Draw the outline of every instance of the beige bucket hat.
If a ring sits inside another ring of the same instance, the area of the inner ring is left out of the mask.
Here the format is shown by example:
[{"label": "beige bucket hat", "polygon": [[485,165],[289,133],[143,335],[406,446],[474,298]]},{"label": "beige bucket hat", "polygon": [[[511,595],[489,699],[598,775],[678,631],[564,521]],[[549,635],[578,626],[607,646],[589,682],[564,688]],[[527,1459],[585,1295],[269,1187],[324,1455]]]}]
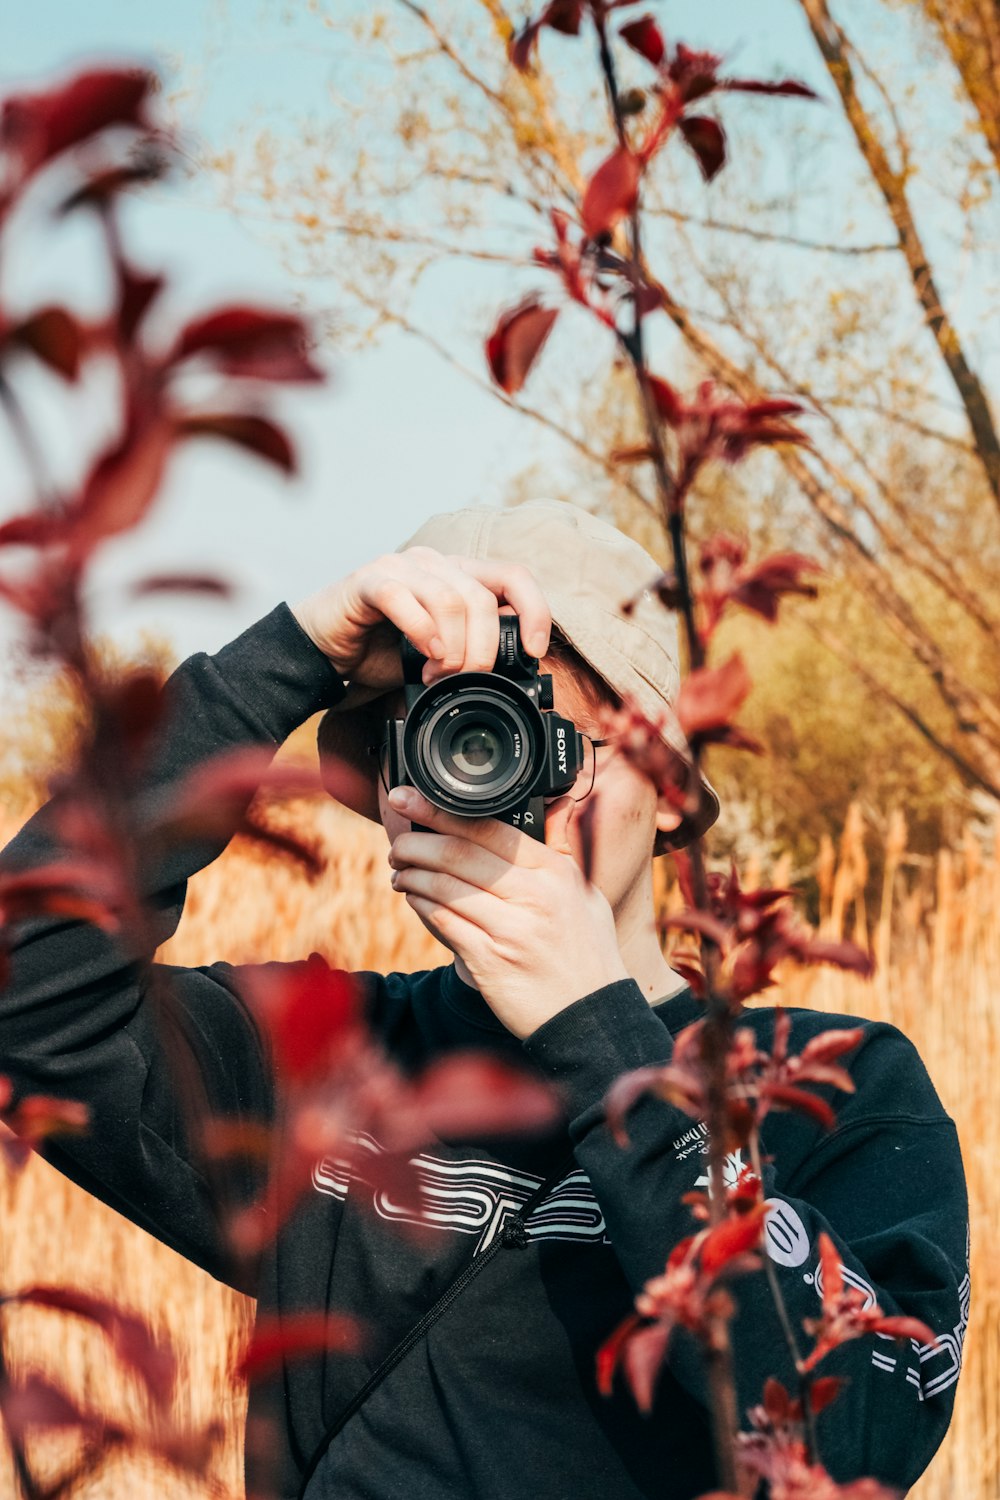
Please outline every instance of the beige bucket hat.
[{"label": "beige bucket hat", "polygon": [[[397,551],[417,544],[470,558],[517,562],[531,568],[549,607],[553,621],[580,656],[623,700],[659,728],[660,738],[687,762],[691,756],[673,708],[680,686],[677,619],[653,594],[651,586],[662,570],[642,547],[606,521],[567,501],[543,499],[501,509],[478,506],[432,516]],[[377,768],[366,747],[380,739],[386,711],[375,689],[349,684],[344,698],[324,715],[317,735],[321,754],[347,762],[371,786],[370,800],[352,803],[354,810],[379,822]],[[705,778],[699,811],[670,833],[658,834],[653,854],[659,855],[690,843],[714,823],[719,814],[718,796]],[[636,602],[629,616],[621,614],[621,605],[630,598]]]}]

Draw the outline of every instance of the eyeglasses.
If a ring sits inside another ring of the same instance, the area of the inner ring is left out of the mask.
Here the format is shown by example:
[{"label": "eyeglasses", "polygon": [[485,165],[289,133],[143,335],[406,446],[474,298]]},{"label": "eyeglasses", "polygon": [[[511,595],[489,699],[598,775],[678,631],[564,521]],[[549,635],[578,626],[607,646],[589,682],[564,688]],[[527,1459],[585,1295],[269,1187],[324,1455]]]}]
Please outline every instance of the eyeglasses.
[{"label": "eyeglasses", "polygon": [[[577,779],[587,781],[587,791],[581,796],[571,798],[576,802],[582,802],[592,792],[596,776],[597,755],[595,750],[613,744],[609,739],[594,738],[582,732],[584,747],[583,765]],[[380,742],[368,744],[365,748],[367,756],[378,757],[379,776],[384,790],[388,793],[390,789],[388,785],[388,726],[386,732]]]}]

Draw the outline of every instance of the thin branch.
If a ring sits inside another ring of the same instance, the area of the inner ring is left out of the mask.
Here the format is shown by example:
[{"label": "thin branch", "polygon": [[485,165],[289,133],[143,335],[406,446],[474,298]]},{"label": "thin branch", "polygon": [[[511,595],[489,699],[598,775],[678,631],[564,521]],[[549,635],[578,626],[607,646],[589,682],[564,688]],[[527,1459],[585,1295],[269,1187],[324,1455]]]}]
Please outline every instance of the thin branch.
[{"label": "thin branch", "polygon": [[851,59],[858,55],[841,27],[834,21],[825,0],[800,0],[821,54],[837,90],[860,149],[885,202],[899,238],[899,247],[909,268],[914,288],[929,327],[965,408],[980,459],[996,503],[1000,508],[1000,443],[984,388],[967,360],[960,339],[947,314],[909,204],[905,176],[892,168],[883,146],[858,96]]},{"label": "thin branch", "polygon": [[894,242],[849,245],[811,240],[779,232],[756,229],[749,226],[688,214],[665,206],[643,208],[646,218],[666,218],[698,228],[727,233],[761,242],[814,252],[852,257],[898,252],[898,243]]},{"label": "thin branch", "polygon": [[796,379],[788,368],[755,332],[737,319],[734,310],[730,309],[731,324],[775,374],[787,390],[813,403],[830,424],[834,433],[871,482],[893,514],[926,553],[928,558],[923,558],[906,546],[884,522],[861,487],[827,454],[815,449],[816,460],[840,489],[846,491],[879,537],[889,554],[907,566],[915,568],[964,610],[992,642],[1000,628],[1000,622],[985,609],[975,590],[966,586],[950,559],[920,527],[912,505],[907,505],[879,475],[838,418],[825,408],[811,390]]},{"label": "thin branch", "polygon": [[[930,637],[902,592],[854,530],[849,512],[813,472],[797,450],[782,445],[774,451],[836,538],[849,549],[874,602],[881,608],[915,658],[924,666],[962,733],[974,735],[986,779],[1000,786],[1000,711],[991,699],[962,680],[939,645]],[[754,381],[729,359],[661,285],[662,306],[692,349],[699,354],[713,374],[748,403],[765,397]]]},{"label": "thin branch", "polygon": [[660,514],[635,482],[627,477],[621,466],[607,455],[591,447],[580,437],[548,415],[507,395],[486,378],[465,364],[431,333],[415,324],[401,314],[389,311],[358,293],[359,300],[379,313],[383,321],[425,344],[440,358],[479,388],[509,408],[554,434],[590,463],[595,465],[643,507],[646,513]]},{"label": "thin branch", "polygon": [[983,776],[972,764],[938,736],[916,708],[902,700],[896,693],[858,660],[834,633],[803,617],[807,628],[830,650],[846,663],[871,692],[902,714],[937,753],[952,763],[964,782],[985,792],[992,798],[1000,802],[1000,781],[992,781]]},{"label": "thin branch", "polygon": [[970,457],[975,457],[975,448],[968,440],[929,426],[906,414],[873,401],[864,401],[853,395],[846,396],[838,394],[817,396],[814,392],[811,398],[826,409],[840,407],[869,412],[895,424],[903,426],[923,437],[945,444]]}]

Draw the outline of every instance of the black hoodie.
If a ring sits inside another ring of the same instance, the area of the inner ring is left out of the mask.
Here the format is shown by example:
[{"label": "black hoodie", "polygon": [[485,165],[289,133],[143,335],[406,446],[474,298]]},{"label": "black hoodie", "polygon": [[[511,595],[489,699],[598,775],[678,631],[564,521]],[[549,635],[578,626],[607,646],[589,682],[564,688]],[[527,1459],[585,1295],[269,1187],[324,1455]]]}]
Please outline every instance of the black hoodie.
[{"label": "black hoodie", "polygon": [[[529,1221],[527,1247],[502,1249],[336,1437],[308,1487],[309,1500],[521,1500],[687,1500],[717,1486],[701,1350],[685,1332],[675,1333],[651,1418],[642,1418],[625,1390],[606,1400],[596,1392],[594,1354],[680,1239],[696,1227],[681,1197],[706,1179],[704,1128],[679,1109],[647,1097],[629,1115],[630,1147],[612,1141],[601,1100],[622,1071],[670,1059],[674,1036],[701,1013],[689,990],[651,1007],[631,979],[577,997],[567,955],[568,1006],[521,1044],[450,967],[413,974],[360,974],[373,1028],[401,1065],[414,1070],[448,1049],[476,1047],[527,1064],[562,1087],[566,1120],[544,1133],[494,1141],[434,1141],[416,1159],[433,1226],[407,1234],[405,1209],[365,1176],[379,1141],[358,1140],[352,1169],[329,1157],[315,1163],[312,1188],[242,1289],[257,1296],[262,1314],[326,1309],[356,1314],[370,1330],[362,1352],[289,1361],[280,1378],[252,1391],[248,1449],[251,1491],[271,1475],[280,1496],[293,1497],[322,1433],[387,1352],[550,1173],[561,1179]],[[795,1331],[821,1310],[817,1235],[832,1235],[848,1281],[890,1313],[917,1316],[938,1334],[938,1346],[869,1335],[840,1346],[817,1369],[848,1381],[817,1422],[821,1456],[837,1480],[869,1475],[907,1489],[940,1445],[951,1415],[969,1309],[967,1197],[957,1135],[912,1044],[893,1026],[792,1008],[791,1051],[828,1027],[864,1026],[863,1041],[847,1059],[857,1092],[817,1091],[838,1107],[832,1131],[797,1113],[771,1113],[764,1126],[767,1245]],[[170,998],[151,999],[151,958],[85,921],[46,917],[13,926],[10,983],[0,995],[0,1066],[20,1094],[40,1091],[86,1101],[93,1121],[87,1136],[53,1141],[44,1154],[64,1173],[218,1278],[234,1280],[220,1227],[223,1208],[189,1142],[170,1058],[178,1049],[194,1063],[213,1112],[238,1119],[274,1121],[281,1113],[266,1043],[240,994],[241,970],[223,962],[189,969],[156,965]],[[301,722],[345,692],[335,671],[283,603],[215,655],[195,654],[169,680],[169,711],[133,799],[137,828],[157,812],[171,784],[216,753],[246,746],[278,747]],[[732,1328],[740,1414],[759,1401],[768,1374],[795,1390],[794,1374],[763,1272],[732,1281],[739,1309]],[[144,860],[141,879],[160,944],[177,928],[188,878],[219,855],[226,841],[199,839]],[[0,871],[29,868],[57,854],[51,805],[41,809],[2,852]],[[742,1022],[770,1049],[775,1011],[746,1010]],[[227,1183],[227,1201],[249,1201],[261,1186],[250,1169]]]}]

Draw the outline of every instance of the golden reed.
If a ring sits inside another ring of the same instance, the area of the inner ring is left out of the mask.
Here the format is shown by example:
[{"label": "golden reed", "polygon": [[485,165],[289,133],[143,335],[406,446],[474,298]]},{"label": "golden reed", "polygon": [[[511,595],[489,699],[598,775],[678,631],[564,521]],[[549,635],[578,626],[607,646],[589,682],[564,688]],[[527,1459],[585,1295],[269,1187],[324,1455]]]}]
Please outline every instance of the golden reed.
[{"label": "golden reed", "polygon": [[[780,993],[786,1003],[892,1021],[915,1042],[960,1133],[972,1209],[972,1316],[953,1424],[939,1455],[911,1494],[915,1500],[996,1500],[1000,1470],[1000,1260],[990,1248],[1000,1200],[992,1157],[1000,1137],[993,1084],[1000,1061],[997,998],[1000,993],[1000,846],[985,854],[971,836],[960,851],[941,850],[934,872],[907,856],[905,823],[898,814],[889,819],[880,902],[873,918],[861,813],[851,808],[838,851],[828,840],[816,865],[824,932],[849,931],[876,947],[880,971],[870,984],[829,968],[785,975]],[[103,1293],[145,1315],[169,1334],[184,1357],[176,1417],[197,1425],[221,1417],[226,1431],[209,1475],[192,1480],[133,1456],[118,1455],[79,1493],[91,1500],[128,1495],[130,1500],[202,1500],[241,1496],[241,1432],[246,1393],[234,1387],[228,1372],[246,1336],[253,1307],[35,1160],[18,1176],[1,1178],[0,1287],[9,1292],[34,1281],[60,1282]],[[270,815],[322,844],[329,865],[313,884],[288,864],[237,838],[219,860],[190,883],[184,920],[159,957],[183,965],[299,958],[315,950],[346,969],[417,970],[449,960],[389,884],[384,833],[330,803],[290,803]],[[54,1311],[8,1311],[9,1346],[18,1365],[51,1372],[86,1404],[139,1419],[143,1407],[135,1382],[116,1365],[99,1333]],[[45,1474],[59,1471],[73,1455],[70,1441],[48,1437],[34,1452]],[[744,883],[786,884],[791,873],[785,860],[772,869],[744,871]],[[680,899],[665,860],[657,870],[657,901],[676,909]],[[0,1454],[0,1498],[14,1495],[13,1475]],[[0,816],[0,844],[14,835],[17,820]]]}]

